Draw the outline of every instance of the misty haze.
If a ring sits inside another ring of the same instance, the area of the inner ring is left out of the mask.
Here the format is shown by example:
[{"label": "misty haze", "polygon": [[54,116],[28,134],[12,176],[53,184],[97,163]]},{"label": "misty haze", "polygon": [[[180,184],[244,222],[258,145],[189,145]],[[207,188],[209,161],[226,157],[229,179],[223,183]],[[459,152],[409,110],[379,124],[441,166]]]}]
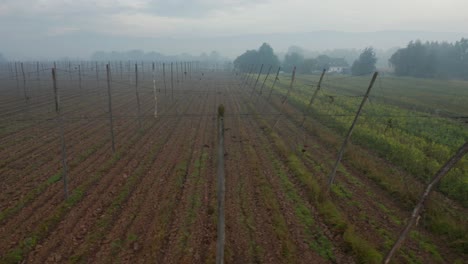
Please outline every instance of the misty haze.
[{"label": "misty haze", "polygon": [[137,0],[4,0],[0,4],[0,129],[0,263],[423,263],[465,263],[468,258],[468,43],[468,2],[461,0],[369,1],[189,0],[183,1]]}]

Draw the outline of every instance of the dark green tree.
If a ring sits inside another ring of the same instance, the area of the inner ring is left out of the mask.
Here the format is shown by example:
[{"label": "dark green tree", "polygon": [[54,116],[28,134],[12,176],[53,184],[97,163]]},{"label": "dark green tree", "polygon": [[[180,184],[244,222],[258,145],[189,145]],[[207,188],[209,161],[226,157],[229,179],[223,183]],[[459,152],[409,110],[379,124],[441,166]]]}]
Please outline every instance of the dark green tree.
[{"label": "dark green tree", "polygon": [[305,58],[300,54],[295,52],[291,53],[289,53],[285,55],[285,58],[282,65],[284,65],[282,67],[285,72],[292,72],[294,66],[297,66],[300,70]]},{"label": "dark green tree", "polygon": [[319,66],[317,59],[316,59],[310,58],[312,59],[305,59],[303,62],[302,66],[299,68],[299,72],[301,73],[308,74],[312,73],[313,71],[317,71],[319,67],[318,64]]},{"label": "dark green tree", "polygon": [[371,73],[376,70],[375,63],[376,65],[377,60],[374,49],[371,47],[369,47],[364,49],[364,50],[360,55],[358,59],[354,61],[352,65],[351,70],[352,75],[360,75],[364,74]]},{"label": "dark green tree", "polygon": [[429,45],[424,45],[419,41],[414,42],[410,42],[406,49],[401,49],[394,53],[389,60],[389,61],[394,68],[395,74],[403,76],[426,77],[433,77],[435,74],[435,62],[436,58],[435,53],[430,50],[433,49],[437,49],[434,47],[429,49]]},{"label": "dark green tree", "polygon": [[265,66],[269,66],[278,67],[280,64],[278,57],[274,54],[274,52],[272,48],[269,44],[265,43],[264,42],[258,51],[259,57],[258,65],[259,64],[264,64]]},{"label": "dark green tree", "polygon": [[246,52],[236,58],[233,63],[235,68],[236,68],[244,72],[248,72],[251,68],[254,65],[258,63],[258,52],[255,50],[247,50]]},{"label": "dark green tree", "polygon": [[252,65],[259,65],[263,64],[267,67],[272,66],[275,68],[280,65],[278,58],[274,53],[273,49],[267,43],[263,43],[261,47],[257,50],[249,50],[244,53],[236,58],[233,63],[236,68],[244,72],[248,72],[251,69]]}]

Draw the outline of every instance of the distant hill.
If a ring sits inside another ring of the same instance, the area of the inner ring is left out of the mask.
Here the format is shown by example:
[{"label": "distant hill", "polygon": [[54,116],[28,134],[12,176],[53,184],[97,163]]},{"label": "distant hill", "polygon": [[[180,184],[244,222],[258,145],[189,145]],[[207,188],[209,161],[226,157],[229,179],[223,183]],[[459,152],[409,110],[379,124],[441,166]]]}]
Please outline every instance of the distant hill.
[{"label": "distant hill", "polygon": [[177,54],[186,53],[198,55],[203,52],[218,51],[221,56],[226,56],[233,59],[247,50],[256,48],[264,42],[270,43],[276,53],[286,52],[290,46],[295,45],[302,47],[310,51],[318,51],[349,48],[361,49],[368,46],[372,46],[378,50],[396,47],[404,47],[409,41],[419,39],[423,41],[456,41],[463,37],[468,37],[468,33],[461,33],[410,31],[349,32],[329,31],[317,31],[302,33],[291,33],[257,34],[214,37],[176,37],[172,38],[164,37],[136,37],[114,36],[81,31],[77,31],[58,36],[45,36],[38,38],[27,39],[19,43],[14,39],[5,39],[2,43],[2,51],[5,56],[13,59],[36,58],[40,56],[44,58],[79,57],[88,60],[95,51],[121,51],[138,49],[149,52],[154,51],[166,54]]}]

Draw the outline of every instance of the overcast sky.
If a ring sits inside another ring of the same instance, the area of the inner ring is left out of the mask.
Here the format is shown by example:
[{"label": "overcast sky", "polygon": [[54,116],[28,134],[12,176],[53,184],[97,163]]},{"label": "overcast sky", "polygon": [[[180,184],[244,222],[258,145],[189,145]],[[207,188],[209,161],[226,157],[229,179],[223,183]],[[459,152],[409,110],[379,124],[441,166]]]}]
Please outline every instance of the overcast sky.
[{"label": "overcast sky", "polygon": [[[71,54],[77,57],[89,56],[92,50],[136,49],[141,48],[147,51],[149,47],[140,41],[151,39],[165,40],[170,39],[184,39],[184,45],[168,45],[168,41],[151,50],[173,53],[192,52],[201,51],[202,47],[190,50],[178,50],[189,46],[186,40],[207,38],[212,39],[232,36],[295,32],[308,32],[324,30],[351,32],[394,31],[408,30],[432,32],[452,32],[466,37],[468,30],[468,0],[326,0],[322,1],[298,0],[175,0],[0,0],[0,33],[2,37],[0,44],[0,52],[8,56],[27,57]],[[205,51],[229,49],[231,47],[219,47],[208,42]],[[94,44],[83,38],[94,38],[102,40],[103,45]],[[77,42],[87,42],[81,47]],[[119,40],[123,43],[113,43]],[[302,43],[290,43],[298,45]]]}]

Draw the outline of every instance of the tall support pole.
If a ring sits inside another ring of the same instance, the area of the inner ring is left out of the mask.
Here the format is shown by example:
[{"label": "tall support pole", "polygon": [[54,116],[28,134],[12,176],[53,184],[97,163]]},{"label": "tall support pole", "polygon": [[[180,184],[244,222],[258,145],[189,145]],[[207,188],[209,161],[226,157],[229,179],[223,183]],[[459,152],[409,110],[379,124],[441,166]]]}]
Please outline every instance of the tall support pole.
[{"label": "tall support pole", "polygon": [[166,82],[165,67],[165,63],[163,63],[163,77],[164,89],[166,95],[167,93],[167,87]]},{"label": "tall support pole", "polygon": [[158,101],[156,89],[155,72],[155,64],[153,61],[152,65],[152,69],[153,85],[153,92],[155,104],[154,117],[157,118],[158,110]]},{"label": "tall support pole", "polygon": [[294,66],[292,74],[292,76],[291,80],[290,85],[286,94],[283,100],[282,99],[281,107],[281,111],[277,119],[272,128],[272,130],[274,129],[279,122],[280,119],[282,115],[285,111],[284,107],[292,89],[295,79],[296,70],[296,66]]},{"label": "tall support pole", "polygon": [[36,78],[38,82],[38,85],[40,85],[40,75],[39,62],[36,62],[36,69],[37,73]]},{"label": "tall support pole", "polygon": [[281,69],[281,67],[278,67],[277,73],[274,81],[270,89],[269,95],[267,99],[269,100],[271,96],[276,83],[279,79],[278,77]]},{"label": "tall support pole", "polygon": [[79,76],[78,81],[78,87],[81,92],[82,85],[82,81],[81,70],[81,64],[79,64],[78,67],[78,78]]},{"label": "tall support pole", "polygon": [[24,68],[23,62],[21,62],[21,68],[23,80],[23,87],[24,97],[27,102],[29,99],[28,94],[27,96],[26,85],[26,78]]},{"label": "tall support pole", "polygon": [[138,72],[138,64],[135,64],[135,89],[137,105],[137,111],[139,128],[140,130],[142,129],[141,118],[140,97],[139,99],[138,84],[139,79]]},{"label": "tall support pole", "polygon": [[255,78],[254,79],[254,74],[256,67],[255,65],[253,68],[253,70],[251,74],[250,73],[248,78],[247,80],[246,87],[244,88],[248,89],[247,88],[251,87],[252,82]]},{"label": "tall support pole", "polygon": [[242,83],[241,89],[244,89],[246,87],[247,83],[254,68],[254,64],[252,64],[248,73],[249,74],[246,74],[244,79],[243,80],[243,85]]},{"label": "tall support pole", "polygon": [[111,79],[110,72],[110,68],[109,64],[106,64],[107,82],[108,102],[109,121],[110,123],[110,131],[112,147],[112,150],[115,154],[115,142],[114,135],[113,122],[112,105],[111,92],[110,77]]},{"label": "tall support pole", "polygon": [[225,233],[225,216],[224,212],[225,198],[225,184],[224,161],[224,106],[220,105],[218,108],[218,155],[217,178],[217,195],[218,199],[217,203],[218,207],[217,237],[216,256],[216,264],[224,264],[224,255]]},{"label": "tall support pole", "polygon": [[98,63],[96,60],[95,64],[96,74],[97,88],[99,91],[99,74],[98,67]]},{"label": "tall support pole", "polygon": [[272,68],[272,65],[270,65],[269,70],[268,68],[267,74],[264,80],[263,81],[262,85],[259,92],[259,96],[257,98],[257,102],[258,100],[262,94],[265,83],[268,78]]},{"label": "tall support pole", "polygon": [[361,113],[363,107],[368,98],[369,94],[378,75],[378,72],[375,72],[372,78],[368,88],[365,95],[364,96],[351,126],[349,129],[344,141],[339,152],[337,159],[333,168],[333,169],[329,175],[328,186],[328,192],[329,192],[335,178],[337,169],[341,160],[346,146],[350,138],[354,128]]},{"label": "tall support pole", "polygon": [[405,228],[401,233],[398,239],[393,246],[385,258],[383,263],[388,264],[391,260],[393,256],[398,250],[404,242],[413,225],[416,223],[419,216],[426,200],[432,190],[438,183],[462,157],[468,153],[468,142],[465,142],[449,160],[445,164],[436,174],[431,182],[430,182],[421,196],[419,201],[413,210],[411,217],[407,224]]},{"label": "tall support pole", "polygon": [[171,61],[171,98],[173,101],[174,97],[173,99],[174,95],[174,86],[173,81],[174,83],[173,72],[173,64]]},{"label": "tall support pole", "polygon": [[57,84],[56,77],[56,70],[54,67],[52,70],[53,87],[54,93],[55,109],[57,116],[57,121],[60,131],[61,148],[62,158],[62,164],[63,170],[62,175],[64,186],[64,191],[65,199],[69,198],[68,197],[68,177],[67,172],[68,174],[67,157],[66,148],[64,136],[64,129],[62,117],[60,110],[59,104],[59,100]]},{"label": "tall support pole", "polygon": [[252,90],[251,93],[250,97],[252,97],[252,96],[254,93],[258,82],[263,69],[264,64],[261,64],[261,65],[258,75],[256,79],[256,81]]},{"label": "tall support pole", "polygon": [[175,67],[176,81],[177,86],[179,84],[179,80],[178,67],[178,62],[175,62]]},{"label": "tall support pole", "polygon": [[15,62],[15,71],[16,85],[18,93],[19,95],[20,93],[19,86],[19,82],[18,71],[17,62]]},{"label": "tall support pole", "polygon": [[120,75],[122,81],[123,79],[123,70],[122,61],[120,61]]},{"label": "tall support pole", "polygon": [[323,69],[322,73],[318,82],[317,87],[312,96],[304,112],[302,121],[301,122],[301,127],[302,127],[306,119],[306,115],[309,109],[313,103],[321,88],[321,84],[324,76],[326,72],[326,69]]}]

